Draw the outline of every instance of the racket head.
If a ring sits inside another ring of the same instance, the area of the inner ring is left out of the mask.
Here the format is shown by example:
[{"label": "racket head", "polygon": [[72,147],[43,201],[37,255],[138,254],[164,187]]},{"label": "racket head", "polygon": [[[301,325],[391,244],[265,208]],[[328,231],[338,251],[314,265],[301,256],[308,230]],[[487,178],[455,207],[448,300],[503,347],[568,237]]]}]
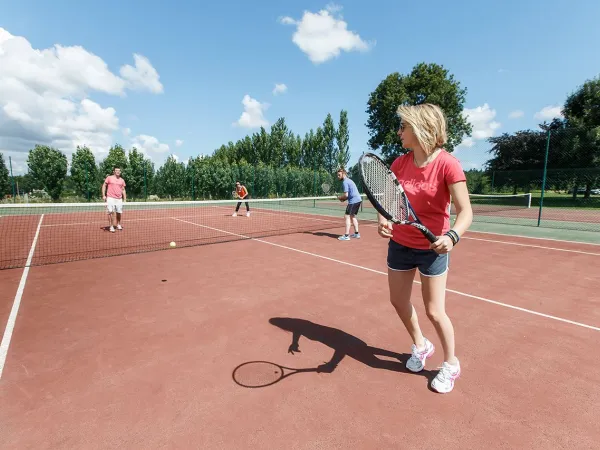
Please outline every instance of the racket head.
[{"label": "racket head", "polygon": [[437,238],[428,228],[421,224],[418,218],[413,210],[402,186],[394,174],[378,156],[372,153],[364,153],[359,160],[359,172],[365,192],[369,200],[377,211],[388,220],[398,224],[409,224],[419,229],[422,233],[431,243],[436,242]]},{"label": "racket head", "polygon": [[378,156],[372,153],[364,153],[359,160],[359,172],[362,184],[368,199],[379,213],[387,219],[396,223],[404,223],[409,220],[409,216],[410,212],[406,195],[401,185],[394,174]]},{"label": "racket head", "polygon": [[321,186],[323,194],[329,194],[331,187],[332,186],[328,183],[324,182]]},{"label": "racket head", "polygon": [[241,386],[249,388],[257,388],[269,386],[283,379],[285,375],[283,366],[267,361],[251,361],[242,364],[235,369],[232,375],[235,382]]}]

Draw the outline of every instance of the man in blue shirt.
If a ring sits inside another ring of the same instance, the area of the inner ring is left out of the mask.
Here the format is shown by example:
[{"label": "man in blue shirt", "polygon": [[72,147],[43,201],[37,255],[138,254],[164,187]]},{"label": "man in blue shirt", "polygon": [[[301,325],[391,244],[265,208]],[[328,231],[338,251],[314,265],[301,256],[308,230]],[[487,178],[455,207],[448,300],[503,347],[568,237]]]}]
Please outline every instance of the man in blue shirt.
[{"label": "man in blue shirt", "polygon": [[[337,176],[339,180],[342,180],[343,190],[344,194],[338,198],[341,202],[348,201],[345,213],[345,234],[337,239],[345,241],[350,240],[350,238],[360,238],[357,216],[359,210],[362,202],[362,199],[355,184],[351,179],[347,177],[347,172],[343,167],[337,170]],[[355,233],[350,235],[350,230],[351,222],[354,227]]]}]

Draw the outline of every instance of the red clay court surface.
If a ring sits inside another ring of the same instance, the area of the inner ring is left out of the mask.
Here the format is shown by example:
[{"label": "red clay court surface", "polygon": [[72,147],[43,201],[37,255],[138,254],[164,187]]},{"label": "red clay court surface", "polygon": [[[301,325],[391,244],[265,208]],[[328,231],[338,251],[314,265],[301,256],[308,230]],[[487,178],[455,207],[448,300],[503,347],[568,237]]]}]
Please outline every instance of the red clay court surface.
[{"label": "red clay court surface", "polygon": [[[423,329],[438,348],[422,374],[410,374],[404,368],[411,342],[388,300],[386,269],[386,240],[378,237],[373,226],[362,226],[362,239],[343,243],[335,239],[342,228],[44,266],[0,271],[0,321],[6,325],[21,279],[26,278],[0,384],[0,447],[25,449],[190,448],[214,449],[269,448],[335,449],[344,448],[545,448],[595,449],[600,441],[600,362],[596,354],[600,340],[600,246],[469,232],[452,253],[447,307],[454,324],[463,373],[452,394],[440,395],[427,388],[443,358],[440,343],[424,313],[417,276],[413,296]],[[345,356],[331,373],[301,372],[265,388],[249,389],[237,385],[231,377],[235,368],[246,361],[265,360],[295,368],[316,368],[334,356]],[[293,334],[269,322],[276,317],[288,317],[299,338],[300,353],[288,354]]]}]

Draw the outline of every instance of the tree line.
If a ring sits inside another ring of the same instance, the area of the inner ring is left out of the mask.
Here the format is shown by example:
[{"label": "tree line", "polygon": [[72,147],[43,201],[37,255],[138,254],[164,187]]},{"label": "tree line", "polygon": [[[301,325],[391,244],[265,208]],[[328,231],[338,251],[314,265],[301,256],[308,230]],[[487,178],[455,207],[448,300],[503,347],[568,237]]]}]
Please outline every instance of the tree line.
[{"label": "tree line", "polygon": [[269,132],[262,126],[259,131],[236,142],[221,146],[209,156],[199,155],[191,158],[186,162],[180,162],[172,155],[157,169],[152,161],[135,147],[128,151],[118,144],[111,147],[106,158],[98,163],[92,150],[86,146],[78,146],[71,158],[70,169],[67,157],[61,150],[49,146],[37,145],[29,152],[27,160],[28,174],[10,181],[6,164],[0,153],[0,193],[1,197],[12,192],[11,181],[19,185],[19,192],[44,191],[54,202],[66,195],[82,197],[92,201],[100,197],[100,187],[105,177],[113,172],[114,167],[121,167],[129,198],[138,199],[153,195],[162,198],[231,198],[234,181],[239,180],[248,185],[254,197],[319,195],[321,183],[335,183],[333,175],[338,166],[346,166],[350,158],[348,116],[347,111],[341,110],[337,129],[331,114],[327,114],[322,126],[312,129],[302,138],[289,129],[284,118],[280,118],[271,128]]},{"label": "tree line", "polygon": [[[222,145],[209,156],[198,155],[180,163],[171,155],[159,169],[137,149],[125,150],[119,145],[113,146],[104,160],[96,164],[93,152],[87,147],[78,147],[73,155],[69,174],[66,155],[56,149],[38,145],[30,151],[28,161],[29,173],[19,180],[21,187],[42,188],[56,201],[66,190],[78,196],[97,198],[101,181],[117,165],[121,166],[130,196],[139,198],[154,195],[164,198],[215,198],[230,197],[231,185],[237,178],[248,185],[254,197],[318,195],[322,181],[335,183],[334,170],[339,166],[347,166],[350,159],[348,114],[342,109],[336,126],[330,113],[320,126],[305,133],[303,137],[289,129],[284,118],[279,118],[268,131],[263,127],[239,140]],[[491,183],[498,188],[515,184],[514,179],[504,182],[497,174],[508,171],[541,170],[544,166],[545,149],[549,132],[553,136],[547,164],[547,170],[584,168],[597,169],[600,165],[600,113],[597,107],[600,102],[600,79],[588,80],[569,97],[563,107],[563,118],[541,124],[539,130],[524,130],[487,139],[490,157],[483,170],[469,170],[467,174],[472,192],[486,191]],[[400,120],[396,113],[398,105],[412,105],[430,102],[437,104],[445,111],[448,124],[448,141],[445,149],[451,153],[464,139],[472,135],[472,127],[463,113],[467,91],[449,70],[438,64],[419,63],[407,74],[396,72],[386,75],[366,99],[367,127],[370,136],[365,149],[380,153],[388,163],[405,151],[397,134]],[[4,162],[0,158],[0,193],[10,193]],[[584,182],[588,193],[596,181],[590,178]],[[351,178],[358,178],[356,167],[349,167]]]},{"label": "tree line", "polygon": [[488,138],[491,147],[489,152],[494,156],[486,162],[485,172],[492,179],[495,189],[511,188],[515,193],[519,188],[527,191],[541,188],[545,167],[546,173],[546,189],[567,190],[575,197],[581,191],[585,198],[589,198],[594,188],[600,187],[600,100],[600,76],[586,81],[567,97],[562,108],[562,117],[540,124],[538,130],[522,130],[512,133],[504,133],[500,136]]}]

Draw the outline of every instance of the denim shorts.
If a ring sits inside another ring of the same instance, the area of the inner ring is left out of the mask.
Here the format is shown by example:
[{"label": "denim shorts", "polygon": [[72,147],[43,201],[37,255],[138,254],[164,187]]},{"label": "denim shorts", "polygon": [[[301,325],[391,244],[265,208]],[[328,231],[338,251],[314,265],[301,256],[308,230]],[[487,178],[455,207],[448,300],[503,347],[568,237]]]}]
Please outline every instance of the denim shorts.
[{"label": "denim shorts", "polygon": [[439,254],[432,250],[423,250],[406,247],[390,239],[388,247],[388,251],[387,262],[388,268],[394,271],[409,271],[417,268],[423,276],[433,277],[442,275],[448,271],[449,267],[449,253]]}]

